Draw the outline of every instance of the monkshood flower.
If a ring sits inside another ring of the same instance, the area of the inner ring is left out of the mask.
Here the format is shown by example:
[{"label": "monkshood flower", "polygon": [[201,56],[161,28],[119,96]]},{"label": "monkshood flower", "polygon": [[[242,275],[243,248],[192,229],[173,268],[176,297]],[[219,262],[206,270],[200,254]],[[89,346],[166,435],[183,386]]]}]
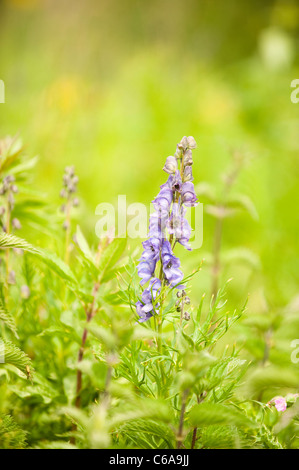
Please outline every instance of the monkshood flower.
[{"label": "monkshood flower", "polygon": [[178,167],[176,158],[172,156],[168,156],[170,157],[167,157],[166,162],[163,169],[165,172],[171,174],[175,173]]},{"label": "monkshood flower", "polygon": [[[180,260],[174,255],[173,250],[177,242],[190,251],[189,241],[191,236],[191,228],[185,217],[186,213],[186,207],[193,207],[198,204],[193,183],[192,167],[193,163],[192,150],[197,147],[193,137],[183,137],[178,145],[174,156],[167,157],[163,170],[169,175],[167,181],[160,186],[160,191],[152,202],[155,212],[150,216],[148,238],[143,244],[143,252],[139,261],[138,274],[141,279],[140,284],[145,285],[149,280],[149,285],[143,292],[141,298],[136,304],[136,309],[139,316],[142,323],[150,318],[155,314],[158,314],[158,304],[154,301],[164,286],[180,289],[185,288],[180,284],[184,276],[180,269]],[[159,278],[156,274],[156,269],[159,269]]]},{"label": "monkshood flower", "polygon": [[167,214],[168,212],[171,204],[173,200],[173,192],[170,186],[162,185],[163,186],[157,197],[152,201],[155,210],[160,211],[166,211]]},{"label": "monkshood flower", "polygon": [[143,322],[147,320],[153,316],[157,311],[159,307],[158,302],[154,307],[153,303],[160,291],[161,285],[161,281],[157,278],[153,278],[150,282],[149,287],[143,291],[142,295],[141,300],[136,303],[136,309],[139,316],[140,317],[139,322]]},{"label": "monkshood flower", "polygon": [[145,259],[150,258],[156,261],[159,259],[160,253],[161,243],[161,239],[159,238],[151,237],[151,238],[142,243],[144,250],[142,257]]},{"label": "monkshood flower", "polygon": [[191,250],[189,242],[191,235],[191,228],[188,222],[185,218],[186,209],[182,206],[177,203],[173,204],[172,212],[168,220],[167,225],[168,232],[174,236],[177,241],[187,249]]},{"label": "monkshood flower", "polygon": [[192,182],[188,181],[188,182],[183,183],[182,189],[182,193],[181,195],[183,204],[188,207],[195,206],[198,204],[197,199],[197,197],[195,193],[194,186]]},{"label": "monkshood flower", "polygon": [[142,285],[146,284],[151,278],[154,274],[156,266],[156,261],[155,261],[153,256],[146,259],[142,257],[140,258],[140,262],[138,266],[138,274],[141,279],[142,279],[140,283]]},{"label": "monkshood flower", "polygon": [[190,166],[186,166],[184,170],[183,177],[183,182],[193,181],[192,167]]},{"label": "monkshood flower", "polygon": [[[165,278],[168,284],[173,287],[179,284],[183,278],[183,273],[179,270],[180,262],[179,258],[175,257],[172,251],[170,243],[168,240],[164,240],[162,244],[161,256],[162,260],[163,270]],[[178,286],[178,288],[182,288],[184,286]]]}]

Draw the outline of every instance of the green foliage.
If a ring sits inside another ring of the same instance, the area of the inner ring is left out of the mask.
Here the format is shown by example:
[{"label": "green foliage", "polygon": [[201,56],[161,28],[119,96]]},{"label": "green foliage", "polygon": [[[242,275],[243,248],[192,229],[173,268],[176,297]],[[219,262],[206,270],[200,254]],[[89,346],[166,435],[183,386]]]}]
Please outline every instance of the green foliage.
[{"label": "green foliage", "polygon": [[[204,294],[201,287],[202,263],[198,263],[192,273],[185,276],[184,283],[191,302],[185,317],[178,310],[175,289],[166,289],[163,301],[161,328],[157,328],[158,316],[145,323],[136,323],[135,303],[142,293],[136,271],[136,257],[123,238],[102,239],[97,243],[89,239],[73,218],[69,228],[73,241],[59,228],[59,216],[53,211],[53,235],[45,243],[36,237],[32,243],[23,237],[16,237],[14,228],[0,234],[1,272],[0,313],[0,356],[5,359],[0,365],[0,448],[40,448],[44,449],[111,448],[173,449],[178,448],[297,448],[298,407],[297,402],[298,375],[295,365],[288,365],[287,349],[298,325],[295,306],[285,315],[280,311],[256,311],[244,301],[235,308],[230,298],[231,282],[223,283],[218,277],[212,296]],[[200,193],[210,199],[209,213],[219,220],[236,215],[236,208],[249,211],[256,218],[252,203],[238,193],[225,199],[225,209],[216,188],[201,184]],[[36,161],[24,158],[19,145],[15,149],[1,154],[3,172],[16,175],[16,182],[26,188],[27,175]],[[221,253],[220,271],[240,264],[258,272],[261,261],[248,248],[238,247]],[[35,216],[35,229],[39,230],[46,221],[40,214],[46,209],[41,198],[31,199],[31,215],[27,214],[21,188],[13,210],[21,218],[22,224],[31,224]],[[285,412],[277,411],[273,398],[286,397],[287,408]],[[210,266],[214,266],[214,254],[210,252]]]},{"label": "green foliage", "polygon": [[11,365],[15,367],[21,371],[24,375],[28,376],[30,375],[31,363],[30,358],[20,349],[15,345],[9,341],[1,340],[0,345],[0,356],[3,362],[0,366],[3,367],[7,367],[7,365]]},{"label": "green foliage", "polygon": [[26,447],[26,434],[16,423],[11,416],[7,415],[0,415],[0,449],[22,449]]}]

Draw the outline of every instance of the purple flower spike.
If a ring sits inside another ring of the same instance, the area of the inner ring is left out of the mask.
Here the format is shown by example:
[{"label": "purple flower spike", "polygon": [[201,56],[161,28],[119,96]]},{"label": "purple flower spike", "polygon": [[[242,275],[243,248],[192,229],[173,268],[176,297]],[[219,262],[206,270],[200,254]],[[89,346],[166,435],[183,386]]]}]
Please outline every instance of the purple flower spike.
[{"label": "purple flower spike", "polygon": [[[194,138],[185,136],[178,145],[174,156],[168,156],[163,170],[169,175],[167,181],[160,186],[160,192],[152,202],[156,212],[150,215],[148,239],[143,244],[143,252],[138,267],[138,273],[141,280],[140,284],[144,286],[149,280],[149,285],[143,292],[141,298],[136,304],[136,309],[140,318],[138,322],[144,322],[157,313],[158,304],[155,300],[163,285],[174,287],[180,289],[185,287],[179,283],[183,280],[183,274],[180,269],[180,260],[173,254],[171,243],[174,242],[173,246],[178,242],[187,249],[191,250],[189,243],[191,235],[191,228],[185,217],[186,210],[184,206],[188,207],[197,206],[197,199],[194,189],[192,171],[192,150],[197,147]],[[161,275],[159,279],[155,277],[156,263],[163,263],[159,267]]]}]

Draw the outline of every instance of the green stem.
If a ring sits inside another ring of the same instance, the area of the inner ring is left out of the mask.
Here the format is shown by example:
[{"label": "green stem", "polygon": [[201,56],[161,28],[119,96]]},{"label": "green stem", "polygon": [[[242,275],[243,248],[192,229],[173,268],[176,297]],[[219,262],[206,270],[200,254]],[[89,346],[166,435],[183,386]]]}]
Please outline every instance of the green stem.
[{"label": "green stem", "polygon": [[178,433],[177,438],[177,446],[178,450],[182,445],[183,441],[183,433],[184,417],[186,408],[187,400],[189,392],[189,389],[185,389],[182,395],[182,403],[180,417]]},{"label": "green stem", "polygon": [[68,264],[69,264],[70,251],[70,243],[71,223],[71,203],[70,199],[68,199],[66,207],[66,228],[65,247],[65,263]]},{"label": "green stem", "polygon": [[[5,258],[5,267],[6,271],[5,276],[5,299],[6,303],[8,302],[9,292],[9,282],[10,262],[10,249],[8,248],[6,249]],[[5,226],[6,232],[9,236],[10,232],[10,216],[11,218],[10,209],[10,205],[8,200],[7,199],[6,206],[6,221]]]}]

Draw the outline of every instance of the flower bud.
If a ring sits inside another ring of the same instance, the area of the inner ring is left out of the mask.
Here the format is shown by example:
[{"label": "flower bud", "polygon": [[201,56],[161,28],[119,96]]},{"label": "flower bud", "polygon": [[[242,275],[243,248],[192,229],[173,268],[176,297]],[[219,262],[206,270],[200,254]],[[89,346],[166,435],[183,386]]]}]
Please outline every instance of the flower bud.
[{"label": "flower bud", "polygon": [[189,312],[184,312],[184,319],[187,321],[189,321],[191,317]]},{"label": "flower bud", "polygon": [[71,176],[75,175],[74,174],[74,166],[68,166],[66,167],[65,168],[65,173]]},{"label": "flower bud", "polygon": [[24,299],[28,299],[30,295],[30,290],[28,286],[26,285],[22,285],[21,288],[21,297]]},{"label": "flower bud", "polygon": [[183,160],[183,162],[184,166],[194,165],[193,164],[192,151],[191,150],[187,150],[184,155]]},{"label": "flower bud", "polygon": [[188,142],[188,148],[191,149],[195,149],[197,146],[196,142],[193,136],[190,136],[187,138]]},{"label": "flower bud", "polygon": [[175,157],[171,156],[169,156],[168,158],[167,156],[166,162],[163,169],[166,173],[170,174],[174,174],[177,169],[177,162]]},{"label": "flower bud", "polygon": [[182,149],[183,151],[187,150],[188,146],[188,140],[186,136],[184,136],[178,145],[178,148]]},{"label": "flower bud", "polygon": [[11,183],[15,181],[15,177],[12,175],[7,175],[7,178],[6,176],[5,180],[7,183]]},{"label": "flower bud", "polygon": [[18,230],[22,228],[22,226],[20,222],[17,218],[13,218],[12,221],[12,228]]},{"label": "flower bud", "polygon": [[8,195],[7,199],[11,210],[13,210],[15,202],[14,198],[11,192],[9,192]]},{"label": "flower bud", "polygon": [[9,273],[8,279],[8,283],[13,285],[17,282],[16,281],[15,271],[11,270]]},{"label": "flower bud", "polygon": [[191,166],[185,166],[184,171],[183,178],[183,182],[187,182],[188,181],[192,182],[193,181],[192,168]]},{"label": "flower bud", "polygon": [[74,207],[78,207],[79,205],[79,200],[77,197],[73,199],[73,205]]},{"label": "flower bud", "polygon": [[191,304],[190,303],[190,299],[187,295],[184,300],[184,303],[187,305]]},{"label": "flower bud", "polygon": [[180,159],[182,155],[182,150],[179,146],[179,144],[177,144],[176,152],[175,152],[174,156],[176,159]]}]

